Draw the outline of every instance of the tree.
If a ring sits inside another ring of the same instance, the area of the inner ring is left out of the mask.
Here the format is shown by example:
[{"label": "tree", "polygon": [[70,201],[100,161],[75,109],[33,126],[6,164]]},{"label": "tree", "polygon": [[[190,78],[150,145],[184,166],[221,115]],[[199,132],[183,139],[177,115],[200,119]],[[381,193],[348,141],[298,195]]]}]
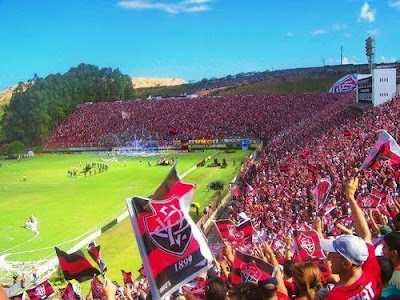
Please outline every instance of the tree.
[{"label": "tree", "polygon": [[129,76],[121,73],[118,69],[106,68],[99,69],[96,65],[80,64],[76,67],[71,68],[65,74],[50,74],[44,79],[35,74],[32,80],[27,83],[20,82],[15,90],[8,106],[4,111],[4,116],[0,125],[3,130],[4,141],[8,143],[15,141],[21,141],[28,145],[39,145],[45,143],[56,129],[68,116],[75,109],[77,105],[86,102],[91,102],[125,100],[133,98],[133,87]]}]

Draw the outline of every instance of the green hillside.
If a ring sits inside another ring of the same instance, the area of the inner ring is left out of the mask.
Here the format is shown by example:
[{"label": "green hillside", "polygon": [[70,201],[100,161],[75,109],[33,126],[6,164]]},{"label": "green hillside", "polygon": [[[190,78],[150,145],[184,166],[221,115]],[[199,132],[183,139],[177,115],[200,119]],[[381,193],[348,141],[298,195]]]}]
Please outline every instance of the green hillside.
[{"label": "green hillside", "polygon": [[279,94],[297,93],[318,92],[326,92],[332,84],[333,84],[340,78],[347,74],[343,73],[344,74],[320,74],[298,75],[280,77],[267,79],[264,81],[249,84],[236,87],[232,87],[222,91],[215,92],[214,95],[222,96],[241,95]]}]

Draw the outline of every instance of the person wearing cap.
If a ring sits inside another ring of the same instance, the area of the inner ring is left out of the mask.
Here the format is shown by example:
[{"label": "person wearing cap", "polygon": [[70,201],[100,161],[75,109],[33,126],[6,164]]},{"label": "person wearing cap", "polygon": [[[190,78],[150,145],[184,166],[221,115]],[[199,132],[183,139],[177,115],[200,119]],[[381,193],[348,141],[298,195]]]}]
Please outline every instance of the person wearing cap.
[{"label": "person wearing cap", "polygon": [[372,235],[362,211],[355,199],[355,194],[358,184],[358,177],[350,179],[346,187],[346,197],[350,206],[355,228],[358,236],[350,235],[343,235],[335,240],[321,240],[321,246],[323,250],[329,252],[328,257],[332,264],[332,273],[339,275],[339,281],[333,289],[328,294],[326,299],[329,300],[349,299],[353,300],[360,299],[379,299],[382,287],[382,282],[380,276],[380,268],[374,252],[374,248],[372,245]]}]

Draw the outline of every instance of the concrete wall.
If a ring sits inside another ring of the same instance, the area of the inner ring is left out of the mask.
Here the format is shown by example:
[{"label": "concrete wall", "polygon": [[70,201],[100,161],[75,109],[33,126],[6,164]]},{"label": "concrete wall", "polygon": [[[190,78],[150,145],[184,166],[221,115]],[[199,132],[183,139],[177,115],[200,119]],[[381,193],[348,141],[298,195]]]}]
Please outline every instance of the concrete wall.
[{"label": "concrete wall", "polygon": [[396,69],[392,68],[388,69],[372,69],[373,91],[373,105],[376,106],[390,100],[396,96]]}]

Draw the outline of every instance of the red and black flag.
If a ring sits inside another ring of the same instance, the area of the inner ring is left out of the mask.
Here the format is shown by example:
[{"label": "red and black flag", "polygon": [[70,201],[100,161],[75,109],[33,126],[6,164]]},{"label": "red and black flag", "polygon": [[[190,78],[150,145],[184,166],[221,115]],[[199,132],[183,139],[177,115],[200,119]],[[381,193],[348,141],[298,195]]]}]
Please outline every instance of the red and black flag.
[{"label": "red and black flag", "polygon": [[361,171],[371,166],[379,168],[380,164],[379,163],[379,158],[388,158],[391,165],[396,165],[400,164],[400,147],[391,135],[385,130],[381,130],[377,141],[360,167]]},{"label": "red and black flag", "polygon": [[332,185],[331,181],[326,178],[322,178],[312,192],[315,203],[316,211],[317,214],[323,209],[325,208],[329,201],[329,195]]},{"label": "red and black flag", "polygon": [[240,197],[241,196],[241,192],[240,188],[236,187],[232,189],[232,195],[236,197]]},{"label": "red and black flag", "polygon": [[348,130],[344,130],[343,134],[345,135],[343,136],[351,136],[352,134],[352,132]]},{"label": "red and black flag", "polygon": [[289,166],[287,165],[283,165],[285,166],[280,166],[279,169],[280,172],[288,172],[289,170]]},{"label": "red and black flag", "polygon": [[298,230],[293,230],[293,236],[294,240],[297,250],[298,254],[302,260],[307,261],[307,260],[322,259],[326,258],[324,253],[320,245],[320,240],[317,232],[313,230],[304,231]]},{"label": "red and black flag", "polygon": [[75,292],[71,283],[69,282],[67,286],[64,288],[60,289],[60,299],[63,300],[79,300],[81,299],[79,295]]},{"label": "red and black flag", "polygon": [[319,173],[320,169],[319,168],[314,166],[310,164],[308,164],[307,167],[308,171],[315,174]]},{"label": "red and black flag", "polygon": [[382,198],[375,195],[371,193],[372,194],[363,195],[359,195],[357,199],[358,204],[360,207],[361,208],[376,208],[380,203],[382,199]]},{"label": "red and black flag", "polygon": [[301,154],[300,156],[303,160],[304,159],[309,155],[311,154],[311,151],[307,149],[308,150],[304,150]]},{"label": "red and black flag", "polygon": [[92,266],[81,250],[68,254],[61,250],[56,247],[55,249],[57,254],[61,269],[62,269],[65,279],[68,280],[76,279],[77,281],[81,282],[92,279],[93,275],[98,275],[101,273],[97,269]]},{"label": "red and black flag", "polygon": [[107,267],[105,263],[103,261],[101,255],[100,249],[100,245],[95,245],[97,244],[93,241],[88,245],[87,250],[90,255],[92,258],[98,265],[100,269],[100,271],[103,275],[107,270]]},{"label": "red and black flag", "polygon": [[215,221],[215,223],[222,239],[230,243],[235,244],[240,244],[244,242],[248,239],[251,238],[254,232],[254,229],[251,223],[250,219],[243,222],[236,226],[231,220],[227,219],[222,219],[224,220],[219,220]]},{"label": "red and black flag", "polygon": [[91,282],[91,287],[92,295],[95,300],[98,299],[103,300],[107,299],[103,286],[103,285],[96,275],[94,275]]},{"label": "red and black flag", "polygon": [[256,192],[255,190],[250,184],[246,183],[246,196],[256,196]]},{"label": "red and black flag", "polygon": [[55,293],[55,291],[54,289],[48,280],[46,280],[34,288],[31,289],[26,291],[27,294],[31,300],[39,300],[48,299],[51,295]]},{"label": "red and black flag", "polygon": [[233,284],[247,283],[248,282],[256,284],[260,281],[267,280],[275,276],[276,270],[274,266],[254,256],[248,255],[236,249],[235,253],[233,265],[233,271],[231,274],[231,279]]},{"label": "red and black flag", "polygon": [[125,285],[129,283],[133,283],[132,276],[132,272],[126,272],[123,270],[121,270],[123,280],[124,284]]},{"label": "red and black flag", "polygon": [[195,185],[183,183],[178,176],[174,165],[170,173],[151,198],[134,197],[126,201],[131,218],[131,223],[133,228],[153,297],[164,299],[203,272],[208,269],[212,261],[212,254],[201,231],[189,216],[190,206]]},{"label": "red and black flag", "polygon": [[182,287],[183,294],[192,294],[197,299],[205,299],[205,293],[207,286],[207,281],[202,277],[197,277],[192,281],[188,283]]}]

